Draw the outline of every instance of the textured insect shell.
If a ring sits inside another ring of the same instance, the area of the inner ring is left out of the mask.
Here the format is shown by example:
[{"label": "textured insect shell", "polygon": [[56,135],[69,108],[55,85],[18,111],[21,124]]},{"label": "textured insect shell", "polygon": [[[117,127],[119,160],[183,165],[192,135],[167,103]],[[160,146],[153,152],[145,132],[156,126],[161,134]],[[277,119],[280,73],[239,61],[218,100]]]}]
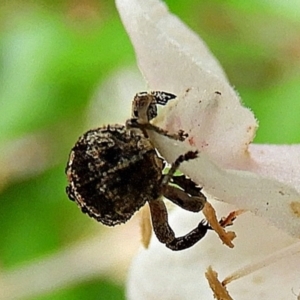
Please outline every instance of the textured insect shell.
[{"label": "textured insect shell", "polygon": [[150,201],[158,198],[161,194],[161,183],[163,164],[162,159],[158,157],[156,151],[148,138],[146,138],[140,130],[128,130],[122,125],[110,125],[88,131],[81,136],[71,151],[69,161],[66,170],[69,183],[67,190],[68,195],[71,200],[75,200],[83,212],[105,225],[112,226],[126,222],[146,201]]}]

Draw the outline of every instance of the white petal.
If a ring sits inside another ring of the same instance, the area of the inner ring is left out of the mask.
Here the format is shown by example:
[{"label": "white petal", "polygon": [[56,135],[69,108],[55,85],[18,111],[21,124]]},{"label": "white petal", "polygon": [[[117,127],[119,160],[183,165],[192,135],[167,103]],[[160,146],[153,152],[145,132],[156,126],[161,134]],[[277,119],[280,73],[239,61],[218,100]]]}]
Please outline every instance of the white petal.
[{"label": "white petal", "polygon": [[[211,263],[218,273],[220,281],[240,267],[259,259],[275,251],[290,245],[296,241],[273,227],[268,226],[261,218],[254,217],[250,212],[238,217],[232,228],[237,234],[235,241],[235,248],[231,249],[225,247],[213,232],[209,232],[205,238],[193,247],[185,251],[173,252],[157,241],[155,236],[151,242],[150,248],[141,250],[133,262],[130,271],[127,288],[128,300],[134,300],[141,299],[145,300],[160,299],[168,300],[181,299],[197,300],[202,299],[213,300],[213,295],[203,274]],[[233,299],[245,300],[252,299],[268,300],[273,299],[296,299],[292,291],[299,292],[300,288],[299,278],[300,272],[298,267],[299,254],[277,262],[252,274],[233,282],[228,285],[228,290]],[[194,214],[178,209],[171,216],[170,221],[177,235],[185,234],[197,224],[201,218],[199,214]],[[216,203],[217,211],[224,215],[233,208],[229,205]]]},{"label": "white petal", "polygon": [[192,146],[196,147],[199,151],[207,153],[213,161],[224,168],[232,168],[230,169],[242,168],[249,163],[250,159],[248,152],[248,145],[253,139],[257,126],[256,121],[251,111],[241,105],[237,96],[228,83],[223,81],[211,80],[210,84],[204,89],[197,87],[192,88],[180,95],[174,100],[167,105],[166,109],[162,111],[156,121],[156,125],[172,132],[176,132],[182,130],[189,135],[186,141],[187,149]]},{"label": "white petal", "polygon": [[[295,237],[300,237],[300,193],[293,187],[283,182],[279,182],[275,176],[271,171],[267,173],[268,177],[252,172],[241,170],[222,169],[210,160],[207,154],[200,152],[197,159],[182,164],[180,170],[192,178],[196,182],[203,186],[205,192],[220,200],[237,206],[237,207],[250,210],[257,215],[265,218],[278,227]],[[162,155],[172,162],[181,154],[192,149],[183,143],[173,141],[153,132],[151,136]],[[259,166],[255,166],[255,161],[253,161],[253,165],[249,164],[249,168],[256,170]],[[300,172],[298,171],[298,178],[300,178]],[[264,167],[266,172],[267,166]]]},{"label": "white petal", "polygon": [[175,16],[169,13],[165,5],[156,0],[141,1],[135,0],[124,0],[116,2],[123,22],[134,45],[140,68],[151,89],[169,91],[179,95],[179,99],[170,111],[170,104],[167,109],[167,116],[164,123],[160,122],[160,126],[176,131],[183,128],[190,136],[189,142],[200,150],[203,150],[211,155],[214,161],[227,165],[235,166],[242,163],[248,159],[247,153],[247,146],[253,139],[257,125],[253,113],[241,105],[239,98],[228,82],[218,62],[210,52],[202,40]]},{"label": "white petal", "polygon": [[[182,129],[190,135],[186,143],[177,143],[156,134],[150,135],[155,145],[162,155],[170,162],[174,161],[177,157],[194,147],[200,150],[199,159],[183,164],[181,170],[195,181],[203,186],[206,192],[223,201],[234,204],[241,208],[248,209],[260,216],[267,218],[275,225],[296,237],[300,237],[300,194],[299,183],[300,172],[294,167],[293,172],[289,173],[289,167],[297,162],[293,161],[288,152],[282,157],[283,151],[275,152],[280,149],[265,148],[264,158],[260,158],[260,147],[252,146],[248,152],[248,146],[252,140],[257,126],[256,121],[252,113],[241,105],[238,97],[235,92],[230,86],[220,66],[201,40],[178,19],[167,11],[166,6],[156,0],[117,0],[117,5],[125,26],[131,38],[135,48],[140,67],[151,89],[159,89],[169,91],[179,95],[178,99],[168,106],[161,118],[157,120],[157,124],[173,132]],[[272,154],[272,158],[267,158],[268,154]],[[280,176],[281,169],[285,171]]]},{"label": "white petal", "polygon": [[300,191],[300,145],[265,145],[253,144],[249,146],[249,150],[253,163],[246,166],[247,170],[269,177],[277,179],[279,181],[284,182],[294,187],[298,191]]},{"label": "white petal", "polygon": [[227,81],[226,77],[219,63],[212,55],[203,41],[175,16],[169,13],[166,7],[162,2],[155,0],[142,1],[138,0],[116,0],[117,7],[125,27],[131,39],[135,49],[140,69],[145,77],[148,81],[151,89],[163,90],[172,92],[177,94],[192,86],[200,86],[205,88],[210,81],[212,77],[218,77],[220,80]]}]

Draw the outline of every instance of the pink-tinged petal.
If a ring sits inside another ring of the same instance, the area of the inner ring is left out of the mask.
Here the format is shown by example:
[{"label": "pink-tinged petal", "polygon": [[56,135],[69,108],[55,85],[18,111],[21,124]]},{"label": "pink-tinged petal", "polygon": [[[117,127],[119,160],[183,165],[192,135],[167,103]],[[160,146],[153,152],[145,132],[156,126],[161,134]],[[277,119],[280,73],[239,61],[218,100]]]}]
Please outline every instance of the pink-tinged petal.
[{"label": "pink-tinged petal", "polygon": [[271,145],[251,144],[249,147],[249,152],[251,156],[252,160],[252,164],[246,165],[246,169],[250,171],[264,176],[273,178],[290,185],[294,187],[298,191],[300,191],[300,145]]},{"label": "pink-tinged petal", "polygon": [[170,162],[174,161],[179,155],[193,148],[200,150],[199,158],[191,162],[183,164],[181,170],[196,182],[204,187],[205,192],[222,201],[233,204],[240,208],[248,209],[258,215],[266,218],[283,230],[296,237],[300,237],[300,191],[296,176],[298,172],[296,168],[290,168],[289,174],[289,164],[296,165],[292,158],[287,149],[284,155],[282,148],[264,148],[265,154],[260,153],[261,146],[254,146],[248,147],[254,137],[257,124],[252,112],[241,105],[239,98],[228,82],[218,62],[211,54],[204,43],[176,17],[168,12],[165,5],[156,0],[141,1],[133,0],[116,0],[121,17],[135,48],[138,61],[141,70],[151,89],[165,90],[177,94],[178,98],[169,103],[156,121],[156,124],[172,132],[182,129],[190,135],[184,143],[178,143],[151,132],[151,137],[159,152]]},{"label": "pink-tinged petal", "polygon": [[239,98],[228,82],[218,62],[213,56],[200,38],[175,16],[169,13],[165,5],[159,1],[153,0],[146,1],[130,0],[116,1],[124,25],[127,30],[135,49],[139,66],[148,84],[150,89],[168,91],[178,95],[178,101],[174,101],[172,109],[168,106],[164,121],[158,125],[174,131],[181,129],[189,133],[189,143],[211,155],[213,160],[225,166],[231,165],[231,167],[241,164],[248,159],[247,152],[247,147],[254,137],[257,124],[253,114],[250,110],[242,106]]},{"label": "pink-tinged petal", "polygon": [[255,118],[250,110],[242,106],[236,94],[231,88],[227,82],[223,81],[212,80],[206,89],[195,87],[189,89],[182,94],[178,95],[178,98],[169,103],[156,120],[157,125],[172,132],[176,132],[182,130],[189,135],[185,143],[187,148],[194,147],[200,151],[208,154],[210,158],[221,167],[233,169],[242,168],[249,163],[250,159],[248,151],[248,145],[253,140],[257,126]]}]

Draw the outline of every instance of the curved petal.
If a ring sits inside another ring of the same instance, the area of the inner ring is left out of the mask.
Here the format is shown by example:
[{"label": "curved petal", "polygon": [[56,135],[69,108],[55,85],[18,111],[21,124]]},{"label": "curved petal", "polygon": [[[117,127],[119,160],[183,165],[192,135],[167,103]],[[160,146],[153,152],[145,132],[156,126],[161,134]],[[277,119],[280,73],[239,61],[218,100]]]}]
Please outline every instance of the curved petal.
[{"label": "curved petal", "polygon": [[[270,226],[249,212],[240,216],[234,223],[234,229],[237,234],[234,249],[225,248],[215,234],[209,232],[205,238],[190,249],[180,252],[172,252],[154,238],[151,242],[149,249],[143,249],[134,259],[130,269],[127,287],[128,299],[133,300],[142,299],[146,300],[161,299],[163,294],[163,300],[184,299],[196,300],[201,299],[214,299],[204,275],[207,268],[212,263],[214,268],[219,274],[221,280],[237,269],[262,258],[275,251],[279,250],[295,243],[294,239]],[[276,262],[247,276],[230,283],[227,288],[232,298],[241,300],[256,299],[266,300],[273,299],[296,299],[291,290],[295,290],[296,294],[299,290],[299,279],[300,274],[298,266],[299,254]],[[176,233],[180,235],[186,233],[199,222],[200,214],[192,214],[176,208],[169,219]],[[232,206],[226,204],[214,203],[218,212],[225,215],[229,210],[233,210]],[[259,238],[260,242],[254,242]]]},{"label": "curved petal", "polygon": [[254,137],[257,124],[252,112],[241,105],[239,98],[228,82],[224,73],[218,62],[210,52],[202,40],[175,16],[169,13],[165,5],[157,0],[140,1],[135,0],[116,1],[122,19],[134,46],[140,68],[151,89],[169,91],[178,95],[178,100],[171,110],[168,105],[167,117],[160,126],[174,130],[182,129],[189,133],[190,137],[189,142],[199,149],[209,153],[216,162],[233,166],[243,163],[248,159],[247,152],[247,147]]},{"label": "curved petal", "polygon": [[[141,1],[135,0],[117,0],[117,5],[123,21],[133,42],[137,55],[140,67],[151,89],[159,89],[169,91],[178,95],[178,99],[169,105],[156,121],[158,125],[172,132],[182,129],[190,135],[185,143],[177,143],[151,132],[151,137],[159,152],[170,162],[174,161],[178,156],[194,147],[200,151],[199,158],[192,162],[183,164],[181,170],[199,184],[203,186],[206,192],[223,201],[234,204],[241,208],[250,210],[260,216],[267,218],[275,225],[296,237],[300,237],[300,193],[299,183],[300,173],[297,168],[290,168],[300,159],[295,150],[277,147],[264,147],[255,145],[248,147],[254,137],[257,124],[252,112],[241,105],[239,98],[228,82],[219,64],[201,40],[176,17],[168,12],[165,5],[156,0]],[[292,160],[297,156],[298,160]]]},{"label": "curved petal", "polygon": [[192,86],[202,84],[201,87],[206,87],[207,83],[211,81],[211,77],[217,77],[224,81],[227,81],[226,76],[219,63],[213,56],[203,41],[183,23],[175,16],[170,13],[167,8],[162,2],[155,0],[140,1],[138,0],[116,0],[116,4],[122,20],[134,46],[140,69],[148,82],[151,89],[168,91],[177,94]]},{"label": "curved petal", "polygon": [[[276,175],[278,168],[275,174],[270,171],[263,174],[256,173],[243,170],[225,169],[221,168],[217,165],[203,152],[199,152],[197,159],[182,164],[179,170],[186,174],[203,187],[205,192],[222,201],[235,205],[240,208],[249,210],[253,212],[257,215],[267,219],[279,228],[287,232],[295,237],[300,237],[300,193],[292,186],[287,183],[278,181]],[[165,137],[155,133],[151,133],[151,137],[161,154],[171,162],[175,160],[179,155],[186,152],[192,148],[183,143],[173,141]],[[255,161],[251,160],[252,164],[246,166],[253,171],[256,171],[260,165],[255,165]],[[300,178],[300,173],[298,170],[298,178]]]}]

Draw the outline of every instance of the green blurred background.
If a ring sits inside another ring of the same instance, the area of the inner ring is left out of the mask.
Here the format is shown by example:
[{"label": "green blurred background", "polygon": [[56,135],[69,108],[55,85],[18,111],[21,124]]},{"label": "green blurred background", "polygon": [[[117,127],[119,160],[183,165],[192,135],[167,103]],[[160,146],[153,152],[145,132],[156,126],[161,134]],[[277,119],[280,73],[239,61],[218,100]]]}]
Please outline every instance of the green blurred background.
[{"label": "green blurred background", "polygon": [[[101,243],[102,235],[109,241],[109,236],[115,229],[108,231],[92,220],[81,214],[77,207],[66,198],[65,191],[66,181],[64,170],[69,151],[80,134],[91,126],[100,125],[109,121],[118,123],[121,119],[118,99],[106,96],[114,93],[114,84],[104,84],[118,73],[118,85],[128,85],[126,72],[120,72],[136,65],[133,50],[112,0],[52,1],[13,1],[0,1],[0,202],[1,206],[0,221],[2,232],[0,236],[0,277],[5,279],[0,284],[0,299],[125,299],[125,283],[126,257],[124,267],[117,258],[112,272],[91,269],[91,274],[80,274],[81,267],[76,271],[78,276],[72,281],[73,264],[66,264],[65,271],[72,278],[64,283],[63,277],[44,289],[52,278],[60,278],[55,272],[56,264],[63,268],[79,245],[90,245],[95,237],[102,247],[94,254],[95,264],[101,262],[103,252],[107,257],[112,246],[110,242]],[[236,1],[167,0],[170,10],[176,14],[203,38],[223,66],[232,84],[238,91],[245,105],[252,108],[261,125],[255,141],[261,143],[300,143],[300,5],[300,1]],[[124,248],[131,240],[120,235],[116,237],[115,252],[124,255]],[[129,94],[124,107],[130,111],[130,101],[133,94]],[[78,256],[78,266],[85,265],[84,257]],[[127,257],[129,262],[133,251],[128,251]],[[127,234],[133,229],[128,227]],[[101,94],[104,85],[106,90]]]}]

